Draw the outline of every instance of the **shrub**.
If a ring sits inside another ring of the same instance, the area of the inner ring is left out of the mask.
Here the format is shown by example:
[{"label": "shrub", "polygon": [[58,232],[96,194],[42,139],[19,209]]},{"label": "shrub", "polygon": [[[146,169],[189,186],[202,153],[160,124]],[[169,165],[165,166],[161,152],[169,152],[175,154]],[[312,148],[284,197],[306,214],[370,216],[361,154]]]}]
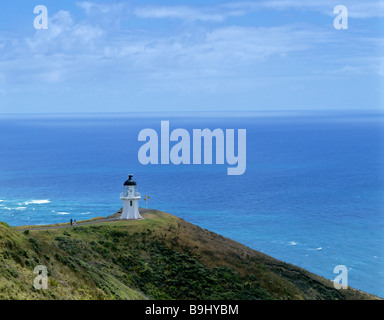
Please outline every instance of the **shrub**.
[{"label": "shrub", "polygon": [[32,244],[33,248],[33,249],[36,253],[40,253],[41,249],[41,245],[37,240],[33,238],[29,238],[29,242]]}]

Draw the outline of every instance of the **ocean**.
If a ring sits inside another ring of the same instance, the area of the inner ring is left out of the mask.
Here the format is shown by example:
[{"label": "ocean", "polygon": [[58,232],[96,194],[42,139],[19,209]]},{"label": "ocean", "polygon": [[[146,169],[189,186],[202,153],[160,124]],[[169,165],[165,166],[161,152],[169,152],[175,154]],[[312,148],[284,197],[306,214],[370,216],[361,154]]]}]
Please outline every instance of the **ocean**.
[{"label": "ocean", "polygon": [[[336,265],[345,265],[348,270],[348,286],[384,297],[384,200],[383,159],[384,118],[381,114],[352,112],[324,112],[278,112],[126,114],[0,115],[0,220],[13,226],[67,222],[71,219],[80,220],[110,215],[121,209],[122,203],[119,197],[124,182],[132,173],[142,195],[149,195],[148,207],[168,212],[200,226],[235,240],[280,260],[297,265],[331,280],[338,276],[333,272]],[[138,141],[138,134],[142,129],[151,128],[160,133],[160,120],[169,120],[170,129],[183,128],[190,132],[194,129],[247,129],[247,168],[243,175],[227,175],[227,165],[173,165],[142,165],[138,159],[138,151],[144,142]],[[145,207],[144,201],[140,199],[140,206]]]}]

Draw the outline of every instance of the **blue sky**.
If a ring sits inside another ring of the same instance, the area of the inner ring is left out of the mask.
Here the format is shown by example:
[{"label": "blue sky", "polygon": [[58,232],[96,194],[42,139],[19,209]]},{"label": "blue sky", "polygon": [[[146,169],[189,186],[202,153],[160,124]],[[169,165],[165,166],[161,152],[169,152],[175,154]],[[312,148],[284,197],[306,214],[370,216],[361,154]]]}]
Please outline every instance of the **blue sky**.
[{"label": "blue sky", "polygon": [[[384,69],[383,38],[383,1],[334,0],[308,1],[291,0],[227,1],[200,0],[190,1],[163,0],[143,1],[96,1],[19,0],[0,3],[0,113],[190,111],[212,111],[314,109],[377,109],[383,106],[382,98]],[[35,30],[33,7],[40,4],[46,5],[49,15],[49,30]],[[348,30],[336,30],[333,26],[334,6],[344,4],[349,11]]]}]

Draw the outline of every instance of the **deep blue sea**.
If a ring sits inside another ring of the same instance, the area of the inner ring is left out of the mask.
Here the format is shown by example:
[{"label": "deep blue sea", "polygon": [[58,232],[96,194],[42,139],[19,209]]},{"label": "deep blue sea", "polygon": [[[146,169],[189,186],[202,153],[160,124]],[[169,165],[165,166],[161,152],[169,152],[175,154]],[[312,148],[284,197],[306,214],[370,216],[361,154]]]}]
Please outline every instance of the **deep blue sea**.
[{"label": "deep blue sea", "polygon": [[[348,269],[348,285],[384,297],[384,187],[383,160],[384,118],[381,114],[349,112],[275,113],[232,113],[149,114],[9,115],[0,115],[0,219],[13,226],[64,222],[114,214],[122,205],[119,194],[128,175],[132,173],[142,195],[149,195],[148,207],[165,211],[242,243],[276,258],[299,266],[332,280],[338,275],[333,273],[335,265],[345,265]],[[227,165],[141,165],[138,160],[138,150],[144,143],[138,141],[139,130],[152,127],[160,134],[160,120],[170,120],[170,129],[183,128],[192,133],[192,129],[247,129],[247,171],[241,176],[227,176]],[[142,199],[139,206],[146,207]]]}]

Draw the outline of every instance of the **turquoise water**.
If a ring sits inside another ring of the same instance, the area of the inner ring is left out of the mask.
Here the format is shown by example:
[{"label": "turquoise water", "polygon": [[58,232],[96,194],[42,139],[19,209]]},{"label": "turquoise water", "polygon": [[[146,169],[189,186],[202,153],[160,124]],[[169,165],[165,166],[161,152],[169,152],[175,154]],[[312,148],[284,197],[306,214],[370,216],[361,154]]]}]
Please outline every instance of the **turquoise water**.
[{"label": "turquoise water", "polygon": [[[0,220],[14,225],[58,223],[114,214],[121,206],[120,193],[128,174],[133,173],[142,195],[151,195],[147,206],[171,213],[284,261],[295,264],[330,279],[337,277],[333,272],[335,265],[347,265],[350,286],[384,297],[384,236],[383,201],[384,189],[382,165],[383,161],[383,117],[377,114],[299,113],[193,114],[131,115],[14,115],[0,117]],[[194,129],[247,129],[247,170],[243,176],[228,176],[226,172],[228,165],[141,165],[138,160],[138,150],[143,143],[137,140],[139,131],[145,128],[152,128],[160,132],[160,120],[169,120],[171,129],[184,128],[190,132]],[[140,207],[146,206],[141,199]]]}]

